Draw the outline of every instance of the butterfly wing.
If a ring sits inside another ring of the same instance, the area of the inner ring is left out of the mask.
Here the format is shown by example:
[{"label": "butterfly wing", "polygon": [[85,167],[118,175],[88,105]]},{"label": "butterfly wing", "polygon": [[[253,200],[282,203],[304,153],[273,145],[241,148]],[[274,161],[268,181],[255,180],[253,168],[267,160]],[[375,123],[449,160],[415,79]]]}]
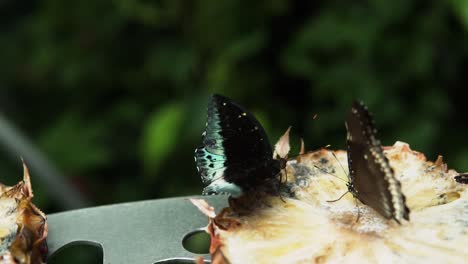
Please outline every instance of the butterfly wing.
[{"label": "butterfly wing", "polygon": [[351,190],[358,199],[378,212],[383,216],[388,219],[392,218],[399,222],[403,219],[409,220],[409,210],[407,206],[405,197],[401,191],[401,183],[394,177],[394,172],[383,152],[380,142],[376,137],[376,130],[374,127],[373,121],[367,109],[362,103],[354,102],[350,113],[346,122],[347,132],[347,142],[348,160]]},{"label": "butterfly wing", "polygon": [[204,184],[209,186],[205,188],[204,193],[213,193],[228,192],[235,196],[240,195],[243,191],[259,184],[267,178],[271,178],[277,175],[279,171],[279,161],[273,159],[272,149],[265,132],[263,128],[253,115],[246,111],[240,106],[232,102],[228,99],[219,95],[213,95],[210,100],[208,106],[208,119],[206,129],[203,135],[203,146],[195,150],[195,158],[200,175]]},{"label": "butterfly wing", "polygon": [[459,183],[466,184],[468,184],[468,174],[464,173],[466,174],[462,174],[455,176],[455,180]]}]

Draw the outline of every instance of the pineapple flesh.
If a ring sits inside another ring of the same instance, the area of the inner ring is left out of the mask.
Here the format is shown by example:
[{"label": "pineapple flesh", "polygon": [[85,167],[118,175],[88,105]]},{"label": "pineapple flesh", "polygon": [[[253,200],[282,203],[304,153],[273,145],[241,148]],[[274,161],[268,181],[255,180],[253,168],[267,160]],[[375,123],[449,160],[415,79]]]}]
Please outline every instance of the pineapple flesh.
[{"label": "pineapple flesh", "polygon": [[407,205],[411,211],[410,221],[405,221],[400,224],[393,220],[386,219],[371,208],[361,203],[349,193],[335,202],[330,202],[347,192],[348,172],[346,151],[324,149],[302,154],[288,162],[282,177],[281,196],[265,194],[248,197],[231,201],[230,206],[215,216],[206,210],[202,210],[209,218],[209,223],[206,229],[212,238],[210,251],[214,263],[468,263],[468,185],[457,183],[453,178],[459,173],[448,169],[441,156],[434,162],[428,161],[422,153],[411,150],[408,144],[398,141],[392,146],[384,147],[384,152],[395,172],[396,178],[400,180]]}]

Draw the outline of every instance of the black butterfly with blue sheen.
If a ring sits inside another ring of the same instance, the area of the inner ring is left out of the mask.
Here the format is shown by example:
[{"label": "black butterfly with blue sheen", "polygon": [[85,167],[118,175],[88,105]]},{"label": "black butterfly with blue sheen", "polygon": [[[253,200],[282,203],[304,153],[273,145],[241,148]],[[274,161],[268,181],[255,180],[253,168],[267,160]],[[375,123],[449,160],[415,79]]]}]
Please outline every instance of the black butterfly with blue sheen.
[{"label": "black butterfly with blue sheen", "polygon": [[213,95],[210,99],[208,105],[208,118],[203,138],[202,146],[195,150],[195,162],[203,183],[207,186],[203,190],[203,195],[226,193],[230,194],[234,197],[239,197],[245,192],[255,189],[276,178],[281,169],[281,161],[273,158],[273,151],[265,132],[263,128],[254,116],[227,98],[220,95]]},{"label": "black butterfly with blue sheen", "polygon": [[384,154],[380,141],[376,137],[376,131],[373,120],[366,106],[362,103],[358,102],[354,102],[346,121],[347,135],[347,146],[349,173],[349,177],[348,190],[358,199],[363,203],[369,206],[387,219],[393,219],[400,223],[404,219],[409,220],[409,215],[410,211],[406,205],[406,199],[401,190],[401,185],[399,181],[395,176],[393,170]]}]

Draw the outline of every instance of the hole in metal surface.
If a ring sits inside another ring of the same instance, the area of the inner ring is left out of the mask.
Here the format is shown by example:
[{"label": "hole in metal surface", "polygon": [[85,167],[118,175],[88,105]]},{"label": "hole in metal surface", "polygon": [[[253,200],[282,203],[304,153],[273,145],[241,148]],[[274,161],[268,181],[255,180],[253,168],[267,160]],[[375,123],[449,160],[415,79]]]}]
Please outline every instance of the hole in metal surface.
[{"label": "hole in metal surface", "polygon": [[[176,259],[171,259],[159,261],[152,264],[194,264],[196,260],[194,259],[188,259],[174,258]],[[209,259],[204,259],[202,263],[209,264],[211,263]]]},{"label": "hole in metal surface", "polygon": [[208,254],[209,252],[210,240],[210,236],[203,230],[195,230],[195,231],[188,233],[183,239],[182,243],[184,248],[190,252],[198,254]]},{"label": "hole in metal surface", "polygon": [[50,257],[48,258],[47,263],[50,264],[60,264],[64,263],[71,264],[79,264],[83,263],[92,264],[99,264],[103,263],[103,251],[102,247],[86,242],[75,242],[67,245],[60,249]]}]

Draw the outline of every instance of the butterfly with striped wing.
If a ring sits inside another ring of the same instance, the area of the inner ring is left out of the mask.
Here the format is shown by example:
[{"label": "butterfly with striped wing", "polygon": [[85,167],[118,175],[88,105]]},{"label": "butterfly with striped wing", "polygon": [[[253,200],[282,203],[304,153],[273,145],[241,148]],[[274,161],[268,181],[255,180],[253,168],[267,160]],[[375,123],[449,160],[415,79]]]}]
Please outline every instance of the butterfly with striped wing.
[{"label": "butterfly with striped wing", "polygon": [[394,176],[394,171],[384,153],[380,142],[376,137],[377,132],[374,126],[374,122],[366,106],[362,103],[358,102],[354,102],[345,124],[347,129],[347,145],[349,176],[348,191],[351,193],[364,204],[368,205],[384,217],[388,219],[393,219],[400,224],[403,219],[409,220],[409,215],[410,211],[406,204],[406,199],[401,190],[401,185],[398,179]]}]

